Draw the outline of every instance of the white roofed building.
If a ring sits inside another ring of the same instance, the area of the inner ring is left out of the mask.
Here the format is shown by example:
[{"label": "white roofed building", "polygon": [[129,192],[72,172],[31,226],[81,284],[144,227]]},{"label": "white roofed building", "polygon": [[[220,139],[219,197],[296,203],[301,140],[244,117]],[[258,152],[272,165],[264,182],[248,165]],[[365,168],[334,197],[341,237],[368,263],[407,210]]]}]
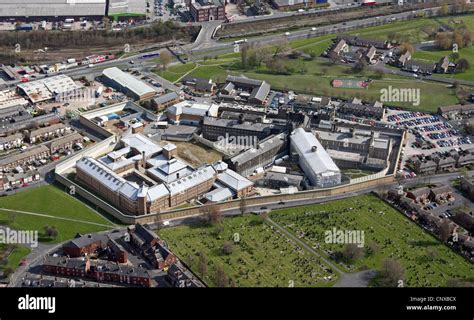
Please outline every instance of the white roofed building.
[{"label": "white roofed building", "polygon": [[301,168],[312,185],[319,187],[330,187],[335,186],[341,183],[341,172],[340,170],[312,132],[306,132],[302,127],[294,130],[291,136],[291,148],[298,156],[298,162]]},{"label": "white roofed building", "polygon": [[157,92],[151,87],[145,83],[130,74],[123,71],[116,67],[112,67],[103,70],[103,77],[106,84],[111,86],[129,96],[137,100],[145,100],[153,98]]}]

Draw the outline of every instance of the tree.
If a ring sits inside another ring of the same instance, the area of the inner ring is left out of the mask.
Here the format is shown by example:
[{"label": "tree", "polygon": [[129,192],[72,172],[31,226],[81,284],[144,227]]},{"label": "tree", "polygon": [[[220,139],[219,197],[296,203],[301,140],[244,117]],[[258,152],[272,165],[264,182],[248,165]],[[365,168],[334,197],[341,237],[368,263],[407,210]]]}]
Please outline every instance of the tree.
[{"label": "tree", "polygon": [[56,239],[58,235],[58,233],[57,229],[53,226],[50,231],[50,236],[51,238]]},{"label": "tree", "polygon": [[14,272],[13,268],[9,267],[7,267],[3,269],[3,274],[4,278],[9,278],[11,274],[15,273]]},{"label": "tree", "polygon": [[243,196],[240,201],[239,204],[240,213],[243,215],[246,213],[247,209],[247,202],[245,196]]},{"label": "tree", "polygon": [[439,253],[435,248],[428,247],[426,250],[426,256],[429,261],[433,261],[438,257]]},{"label": "tree", "polygon": [[415,51],[414,48],[410,43],[406,42],[405,42],[401,44],[399,48],[401,54],[405,54],[406,52],[410,52],[412,55]]},{"label": "tree", "polygon": [[450,57],[449,55],[450,60],[455,61],[459,59],[460,57],[459,53],[458,52],[454,52],[450,54]]},{"label": "tree", "polygon": [[448,220],[444,220],[439,228],[439,234],[440,238],[443,242],[447,242],[449,238],[451,235],[451,228]]},{"label": "tree", "polygon": [[208,261],[206,256],[202,251],[199,255],[198,266],[198,272],[201,277],[202,278],[203,278],[207,275],[208,267]]},{"label": "tree", "polygon": [[241,66],[241,68],[245,70],[246,69],[248,68],[248,57],[249,45],[246,43],[244,43],[240,48]]},{"label": "tree", "polygon": [[288,72],[284,63],[282,59],[278,58],[279,59],[273,59],[266,62],[267,68],[274,73],[279,74],[285,74]]},{"label": "tree", "polygon": [[377,78],[382,79],[383,79],[384,75],[385,77],[385,72],[384,74],[383,70],[377,69],[375,72]]},{"label": "tree", "polygon": [[171,61],[171,54],[167,51],[163,51],[160,53],[160,57],[159,57],[161,65],[162,65],[163,70],[166,70],[167,68],[167,67]]},{"label": "tree", "polygon": [[217,287],[226,287],[228,284],[228,278],[222,266],[218,266],[216,269],[215,278],[215,283]]},{"label": "tree", "polygon": [[382,267],[378,275],[378,284],[383,287],[396,287],[399,285],[399,281],[404,281],[405,277],[405,271],[403,267],[398,260],[390,259],[392,258],[386,258],[382,263]]},{"label": "tree", "polygon": [[456,71],[457,70],[459,72],[464,72],[470,69],[471,66],[470,65],[469,61],[463,58],[463,59],[458,60],[457,65]]},{"label": "tree", "polygon": [[376,254],[380,249],[377,243],[375,242],[370,242],[366,248],[365,251],[366,251],[366,255],[368,256]]},{"label": "tree", "polygon": [[58,233],[57,229],[53,226],[45,225],[43,228],[46,237],[47,237],[55,239],[58,235]]},{"label": "tree", "polygon": [[362,257],[363,253],[363,252],[362,248],[361,248],[355,244],[347,244],[343,250],[342,252],[342,256],[345,262],[349,263],[353,263]]},{"label": "tree", "polygon": [[291,47],[290,47],[287,39],[286,38],[284,39],[279,41],[272,47],[274,47],[274,51],[273,56],[274,58],[277,57],[277,56],[289,51]]},{"label": "tree", "polygon": [[446,50],[452,49],[452,40],[449,32],[439,32],[436,34],[436,38],[435,42],[437,47],[441,49]]},{"label": "tree", "polygon": [[233,250],[233,243],[230,241],[225,241],[223,245],[222,246],[222,250],[224,254],[228,255],[232,254]]},{"label": "tree", "polygon": [[367,67],[367,63],[365,59],[361,59],[353,66],[352,70],[357,73],[361,73],[364,72]]},{"label": "tree", "polygon": [[329,59],[331,60],[333,64],[336,64],[339,60],[340,62],[340,57],[333,51],[331,50],[328,55]]},{"label": "tree", "polygon": [[109,18],[105,17],[102,20],[102,21],[104,28],[104,29],[109,30],[111,27],[111,23]]},{"label": "tree", "polygon": [[447,4],[443,4],[445,5],[442,5],[439,11],[439,15],[441,16],[445,16],[448,15],[449,11],[449,8]]},{"label": "tree", "polygon": [[214,225],[220,222],[221,218],[221,213],[219,208],[217,204],[205,204],[201,209],[201,211],[209,224]]}]

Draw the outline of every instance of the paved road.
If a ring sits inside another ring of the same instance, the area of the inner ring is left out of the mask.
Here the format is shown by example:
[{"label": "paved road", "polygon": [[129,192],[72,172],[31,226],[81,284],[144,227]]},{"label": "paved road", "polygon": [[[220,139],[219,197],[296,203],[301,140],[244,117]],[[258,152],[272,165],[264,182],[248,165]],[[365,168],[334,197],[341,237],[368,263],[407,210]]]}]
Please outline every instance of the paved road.
[{"label": "paved road", "polygon": [[435,75],[423,76],[420,75],[415,78],[414,73],[410,72],[403,71],[399,69],[388,68],[382,61],[377,64],[369,66],[369,69],[382,71],[385,74],[392,74],[407,77],[412,77],[421,81],[426,80],[434,81],[442,83],[451,84],[458,83],[462,85],[470,86],[474,86],[474,81],[470,81],[447,78],[440,77]]},{"label": "paved road", "polygon": [[[328,32],[335,33],[339,33],[356,28],[367,26],[388,24],[393,17],[398,20],[406,18],[414,14],[410,12],[401,13],[385,16],[379,19],[373,18],[364,19],[349,21],[342,23],[318,27],[315,32],[310,28],[293,31],[288,35],[284,33],[267,35],[248,39],[249,43],[269,45],[284,39],[291,40],[303,39],[313,37],[317,37]],[[215,28],[219,26],[220,22],[216,21],[202,24],[202,30],[194,43],[189,44],[182,46],[187,50],[189,50],[192,54],[212,56],[233,52],[234,48],[234,43],[218,43],[211,38]],[[131,56],[120,58],[114,60],[101,63],[92,68],[85,66],[69,70],[66,70],[62,73],[74,77],[78,77],[86,75],[95,76],[99,76],[104,68],[115,66],[122,68],[130,67],[130,61],[137,61],[141,55],[138,53]],[[148,59],[140,62],[143,68],[147,67],[151,67],[154,63]],[[256,20],[265,19],[271,19],[276,17],[276,14],[268,17],[264,16],[255,18]],[[17,85],[19,80],[5,82],[9,85]],[[418,12],[424,12],[437,9],[423,9]],[[163,49],[151,51],[149,53],[158,53]],[[291,15],[306,14],[304,13],[291,13]],[[45,76],[38,76],[39,80]]]}]

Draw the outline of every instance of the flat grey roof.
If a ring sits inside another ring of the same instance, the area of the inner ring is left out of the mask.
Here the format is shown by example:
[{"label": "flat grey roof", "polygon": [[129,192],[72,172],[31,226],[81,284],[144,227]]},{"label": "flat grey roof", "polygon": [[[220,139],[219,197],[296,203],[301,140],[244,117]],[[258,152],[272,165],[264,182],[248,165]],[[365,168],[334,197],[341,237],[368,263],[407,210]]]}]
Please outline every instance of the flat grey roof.
[{"label": "flat grey roof", "polygon": [[126,88],[138,96],[142,97],[141,96],[152,93],[156,93],[156,91],[148,85],[132,76],[132,75],[125,72],[116,67],[111,67],[113,68],[108,68],[103,70],[103,75],[112,80],[118,83],[123,87]]},{"label": "flat grey roof", "polygon": [[[297,128],[291,135],[291,142],[294,147],[298,150],[299,155],[305,159],[310,168],[314,173],[318,174],[330,171],[335,172],[341,172],[337,166],[312,132],[307,132],[301,128]],[[317,147],[315,151],[311,151],[313,147]]]},{"label": "flat grey roof", "polygon": [[101,16],[105,15],[106,4],[106,0],[77,0],[73,1],[67,0],[0,0],[0,16],[5,17],[44,17],[67,16]]}]

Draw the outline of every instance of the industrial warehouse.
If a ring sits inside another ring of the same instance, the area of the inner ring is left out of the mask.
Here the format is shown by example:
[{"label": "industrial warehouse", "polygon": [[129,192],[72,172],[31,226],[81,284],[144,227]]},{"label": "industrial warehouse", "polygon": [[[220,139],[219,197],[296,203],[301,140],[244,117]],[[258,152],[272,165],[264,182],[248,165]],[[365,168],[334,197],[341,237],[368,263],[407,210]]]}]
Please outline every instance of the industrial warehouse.
[{"label": "industrial warehouse", "polygon": [[27,0],[14,1],[12,0],[0,0],[0,18],[13,18],[17,17],[22,18],[27,18],[31,20],[46,18],[58,19],[58,17],[68,17],[72,18],[77,17],[90,17],[100,20],[106,13],[107,0],[77,0],[73,1],[63,0],[33,0],[35,1]]}]

